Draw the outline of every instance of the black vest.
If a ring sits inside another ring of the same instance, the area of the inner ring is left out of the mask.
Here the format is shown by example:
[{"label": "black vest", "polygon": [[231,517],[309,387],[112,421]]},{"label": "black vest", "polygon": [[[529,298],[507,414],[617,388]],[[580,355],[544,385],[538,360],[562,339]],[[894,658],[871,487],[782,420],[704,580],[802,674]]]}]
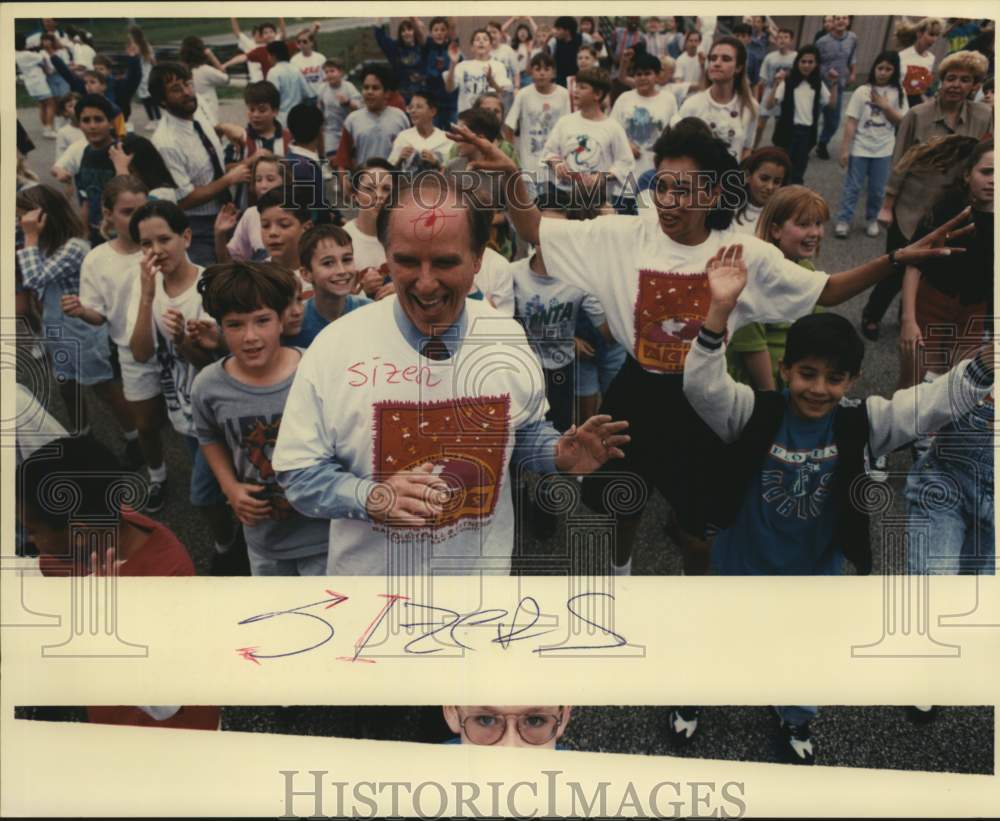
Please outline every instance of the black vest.
[{"label": "black vest", "polygon": [[[784,95],[781,104],[781,109],[776,121],[775,128],[772,138],[773,145],[783,148],[786,152],[790,150],[794,128],[794,89],[790,89],[786,78]],[[817,144],[818,126],[820,116],[822,81],[821,79],[820,88],[814,93],[813,108],[813,120],[810,129],[809,148]]]},{"label": "black vest", "polygon": [[[833,434],[838,453],[830,503],[836,507],[835,524],[831,542],[839,546],[861,576],[871,574],[872,562],[868,514],[854,498],[864,501],[867,478],[864,461],[869,435],[869,422],[865,402],[854,405],[841,405],[836,411]],[[756,391],[753,414],[738,439],[727,447],[723,463],[724,467],[716,477],[718,490],[713,495],[714,501],[709,520],[715,526],[726,528],[733,524],[745,501],[747,490],[767,455],[788,409],[783,393],[775,391]]]}]

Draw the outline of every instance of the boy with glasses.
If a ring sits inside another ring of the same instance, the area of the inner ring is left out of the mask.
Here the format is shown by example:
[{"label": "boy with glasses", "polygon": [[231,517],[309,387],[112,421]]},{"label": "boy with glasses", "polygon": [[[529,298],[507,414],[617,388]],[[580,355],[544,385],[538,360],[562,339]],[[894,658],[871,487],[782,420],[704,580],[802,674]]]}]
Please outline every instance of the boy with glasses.
[{"label": "boy with glasses", "polygon": [[572,706],[443,706],[444,719],[452,731],[460,737],[446,742],[487,746],[533,747],[552,749],[561,749],[557,742],[563,735],[569,722]]}]

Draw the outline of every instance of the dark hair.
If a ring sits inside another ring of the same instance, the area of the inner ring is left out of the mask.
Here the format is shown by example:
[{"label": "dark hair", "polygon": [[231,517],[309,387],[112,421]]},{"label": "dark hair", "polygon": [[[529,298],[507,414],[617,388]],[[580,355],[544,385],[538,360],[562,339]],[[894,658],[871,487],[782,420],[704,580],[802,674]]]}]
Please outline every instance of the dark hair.
[{"label": "dark hair", "polygon": [[[822,81],[820,55],[818,47],[812,44],[808,44],[799,48],[794,60],[785,85],[784,99],[790,99],[798,85],[804,80],[812,87],[817,96],[821,93],[820,86]],[[805,54],[812,54],[816,61],[816,67],[807,79],[802,75],[799,69],[799,61]]]},{"label": "dark hair", "polygon": [[128,134],[121,142],[122,149],[131,157],[129,167],[130,173],[140,178],[150,191],[159,188],[177,188],[176,184],[168,167],[154,144],[146,137],[134,134]]},{"label": "dark hair", "polygon": [[290,52],[287,44],[281,40],[274,40],[266,45],[267,52],[278,62],[286,62],[290,60]]},{"label": "dark hair", "polygon": [[490,112],[480,108],[471,108],[461,112],[458,116],[459,121],[465,125],[476,135],[493,142],[497,140],[500,134],[500,124],[495,116]]},{"label": "dark hair", "polygon": [[431,19],[428,25],[428,30],[432,29],[435,25],[442,24],[450,28],[449,22],[447,18],[443,16],[438,16]]},{"label": "dark hair", "polygon": [[307,103],[300,103],[291,108],[287,116],[287,126],[297,144],[310,143],[318,137],[323,127],[324,117],[323,112],[314,105]]},{"label": "dark hair", "polygon": [[499,118],[502,124],[505,110],[503,100],[500,94],[491,90],[487,90],[478,96],[473,103],[473,108],[478,109],[483,109],[483,101],[487,99],[492,99],[496,100],[500,103],[501,113]]},{"label": "dark hair", "polygon": [[86,108],[95,108],[103,112],[109,122],[113,120],[115,116],[115,110],[113,105],[109,99],[103,95],[97,94],[84,94],[77,102],[74,111],[78,122],[82,112]]},{"label": "dark hair", "polygon": [[88,69],[83,71],[81,76],[83,80],[89,79],[93,79],[106,88],[108,84],[107,77],[93,69]]},{"label": "dark hair", "polygon": [[268,28],[277,33],[278,30],[276,24],[270,21],[266,21],[259,24],[252,29],[252,33],[261,33]]},{"label": "dark hair", "polygon": [[70,91],[58,99],[57,104],[57,111],[62,112],[69,103],[73,103],[73,117],[75,118],[76,114],[75,109],[75,103],[81,99],[83,96],[76,92]]},{"label": "dark hair", "polygon": [[529,68],[543,67],[554,68],[555,66],[555,60],[547,51],[541,51],[532,56],[529,62]]},{"label": "dark hair", "polygon": [[16,193],[16,208],[28,211],[40,208],[47,218],[39,237],[39,247],[45,255],[52,255],[73,237],[87,237],[87,228],[76,205],[70,202],[63,192],[47,185],[33,185]]},{"label": "dark hair", "polygon": [[103,54],[98,54],[94,56],[93,62],[94,66],[101,65],[106,66],[109,70],[113,68],[114,64],[110,57]]},{"label": "dark hair", "polygon": [[741,225],[752,200],[750,189],[750,178],[764,163],[773,163],[783,167],[785,174],[782,185],[790,179],[792,167],[790,158],[786,151],[781,148],[773,146],[768,146],[756,150],[741,163],[740,167],[744,174],[745,185],[743,202],[734,214],[734,221]]},{"label": "dark hair", "polygon": [[353,247],[353,241],[351,235],[341,227],[328,223],[314,226],[305,231],[299,241],[299,259],[303,268],[310,269],[313,257],[320,242],[327,239],[332,239],[339,247]]},{"label": "dark hair", "polygon": [[[56,530],[67,530],[72,520],[85,519],[118,520],[121,504],[138,503],[140,481],[129,477],[113,454],[91,436],[66,437],[53,440],[45,449],[30,456],[21,466],[17,476],[17,497],[21,505],[35,518]],[[71,546],[67,543],[66,554],[71,553]],[[90,559],[89,552],[83,558],[87,563]],[[70,499],[76,504],[66,505]]]},{"label": "dark hair", "polygon": [[[654,166],[657,170],[664,159],[671,158],[688,157],[694,162],[698,170],[710,172],[713,176],[716,185],[722,185],[728,177],[735,177],[738,167],[737,163],[722,140],[713,136],[707,126],[697,118],[689,117],[683,119],[673,126],[666,128],[653,146]],[[715,205],[706,215],[705,226],[711,230],[723,230],[731,225],[734,210],[726,205],[726,197],[720,196]]]},{"label": "dark hair", "polygon": [[411,102],[415,97],[419,97],[424,100],[431,109],[437,110],[438,106],[434,95],[428,91],[423,89],[419,89],[410,94],[410,98]]},{"label": "dark hair", "polygon": [[208,59],[205,53],[206,47],[204,42],[200,37],[193,35],[189,35],[182,40],[179,51],[179,60],[190,68],[193,68],[207,63]]},{"label": "dark hair", "polygon": [[994,77],[988,77],[984,82],[982,86],[983,93],[995,90],[995,81]]},{"label": "dark hair", "polygon": [[577,72],[576,81],[577,85],[584,84],[589,85],[595,92],[599,92],[602,100],[611,92],[611,81],[607,72],[597,66]]},{"label": "dark hair", "polygon": [[752,27],[748,24],[742,22],[735,24],[732,28],[732,34],[735,36],[743,34],[744,35],[752,35],[753,31]]},{"label": "dark hair", "polygon": [[250,83],[245,87],[244,94],[244,102],[246,106],[257,105],[268,105],[277,111],[280,107],[280,95],[278,89],[271,83],[265,80]]},{"label": "dark hair", "polygon": [[336,68],[342,71],[345,71],[345,64],[343,60],[337,57],[333,57],[327,59],[323,64],[322,68]]},{"label": "dark hair", "polygon": [[407,28],[412,29],[414,33],[414,43],[418,46],[422,45],[423,38],[421,34],[421,30],[415,24],[411,18],[404,18],[399,24],[397,28],[397,39],[402,42],[402,33]]},{"label": "dark hair", "polygon": [[300,192],[296,190],[295,186],[288,185],[274,188],[266,192],[258,199],[257,204],[258,213],[262,214],[267,209],[277,207],[293,215],[299,222],[304,224],[311,219],[311,211],[303,201],[310,196],[303,197],[304,191]]},{"label": "dark hair", "polygon": [[381,157],[370,157],[361,164],[357,170],[362,171],[372,169],[383,169],[392,172],[395,170],[393,165],[385,158]]},{"label": "dark hair", "polygon": [[652,72],[657,74],[661,71],[662,67],[659,59],[647,52],[643,51],[636,55],[633,64],[633,73],[637,73],[641,71],[646,72]]},{"label": "dark hair", "polygon": [[191,226],[183,210],[174,203],[163,200],[149,200],[132,215],[129,224],[129,233],[134,243],[140,243],[139,227],[142,221],[155,218],[162,218],[175,234],[181,234]]},{"label": "dark hair", "polygon": [[377,219],[377,235],[381,244],[388,250],[388,229],[393,211],[405,204],[419,191],[420,202],[440,203],[450,197],[466,211],[471,250],[477,255],[481,254],[489,241],[493,212],[484,208],[477,207],[461,190],[456,176],[426,169],[413,176],[400,179],[397,195],[391,198],[379,212]]},{"label": "dark hair", "polygon": [[166,61],[155,64],[151,69],[148,80],[148,87],[151,98],[154,104],[162,106],[165,98],[167,84],[172,80],[188,81],[192,79],[191,73],[187,67],[179,62]]},{"label": "dark hair", "polygon": [[394,75],[388,66],[380,63],[366,63],[362,68],[359,75],[363,84],[365,78],[369,75],[373,75],[378,79],[385,90],[388,91],[395,89],[395,80]]},{"label": "dark hair", "polygon": [[778,28],[778,33],[786,33],[794,40],[795,36],[795,32],[793,29],[785,27]]},{"label": "dark hair", "polygon": [[155,58],[153,51],[142,29],[137,25],[131,25],[128,30],[129,36],[138,49],[142,58],[148,62],[153,62]]},{"label": "dark hair", "polygon": [[879,64],[885,62],[890,64],[893,69],[893,73],[887,85],[895,87],[898,93],[898,100],[897,105],[901,107],[905,98],[904,92],[901,82],[901,68],[899,55],[896,51],[890,50],[886,50],[879,53],[871,64],[871,68],[868,74],[867,82],[874,87],[875,68]]},{"label": "dark hair", "polygon": [[845,372],[853,377],[860,373],[865,350],[863,341],[852,323],[844,317],[834,313],[809,314],[795,321],[788,330],[783,361],[784,367],[789,367],[804,359],[814,357],[822,360],[836,370]]},{"label": "dark hair", "polygon": [[280,315],[294,299],[298,289],[297,276],[286,267],[274,263],[264,262],[235,261],[208,266],[202,274],[197,286],[205,311],[220,323],[228,313],[249,313],[265,308],[270,308]]},{"label": "dark hair", "polygon": [[564,29],[568,31],[574,36],[578,30],[578,24],[575,18],[571,16],[561,16],[556,18],[553,24],[553,29],[558,28]]}]

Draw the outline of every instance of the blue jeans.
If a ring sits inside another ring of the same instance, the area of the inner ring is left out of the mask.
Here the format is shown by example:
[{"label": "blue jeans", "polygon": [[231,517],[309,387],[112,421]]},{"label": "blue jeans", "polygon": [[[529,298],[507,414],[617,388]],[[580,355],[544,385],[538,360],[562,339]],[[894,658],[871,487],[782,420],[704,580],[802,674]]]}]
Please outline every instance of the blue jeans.
[{"label": "blue jeans", "polygon": [[908,477],[905,491],[909,521],[908,567],[910,574],[962,574],[995,572],[994,522],[994,437],[991,430],[982,426],[993,423],[992,407],[984,404],[935,436],[931,449],[915,464]]},{"label": "blue jeans", "polygon": [[226,499],[213,472],[204,457],[196,437],[184,435],[183,439],[193,457],[193,462],[190,483],[190,503],[197,507],[207,507],[224,504]]},{"label": "blue jeans", "polygon": [[883,202],[885,188],[892,166],[892,155],[878,158],[860,157],[851,155],[843,185],[840,208],[837,221],[850,224],[866,177],[868,181],[865,208],[865,221],[870,222],[875,220]]},{"label": "blue jeans", "polygon": [[273,559],[264,557],[248,548],[248,556],[252,576],[321,576],[326,575],[327,560],[327,552],[297,558],[279,559]]},{"label": "blue jeans", "polygon": [[821,132],[818,140],[819,144],[826,146],[835,134],[840,124],[844,94],[844,82],[838,79],[839,85],[835,105],[831,107],[825,107],[821,109],[823,117],[823,123]]},{"label": "blue jeans", "polygon": [[818,707],[812,706],[776,706],[775,709],[782,720],[787,724],[800,725],[809,723],[818,713]]}]

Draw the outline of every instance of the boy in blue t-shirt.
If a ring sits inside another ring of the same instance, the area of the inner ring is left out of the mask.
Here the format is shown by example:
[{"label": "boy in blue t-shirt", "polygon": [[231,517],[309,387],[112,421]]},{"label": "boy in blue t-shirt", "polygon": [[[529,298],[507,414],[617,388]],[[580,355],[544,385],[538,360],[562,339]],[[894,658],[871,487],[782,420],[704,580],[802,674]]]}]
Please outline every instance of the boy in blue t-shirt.
[{"label": "boy in blue t-shirt", "polygon": [[306,349],[318,334],[331,322],[371,301],[366,296],[356,294],[359,289],[358,271],[354,261],[352,238],[344,229],[330,223],[309,228],[303,235],[299,244],[299,255],[302,277],[313,286],[313,297],[306,302],[300,330],[295,336],[282,338],[283,344]]},{"label": "boy in blue t-shirt", "polygon": [[[724,575],[842,575],[845,555],[863,575],[871,572],[868,514],[859,509],[852,492],[865,480],[865,463],[960,418],[991,390],[993,379],[992,347],[984,347],[970,360],[961,361],[941,380],[896,392],[890,400],[874,395],[862,401],[845,399],[860,373],[865,346],[849,320],[831,313],[809,315],[791,324],[780,371],[787,388],[782,391],[757,391],[732,379],[727,372],[724,339],[728,319],[747,280],[738,246],[716,256],[707,267],[712,302],[696,343],[691,348],[684,365],[684,394],[706,424],[729,446],[725,466],[713,488],[713,506],[708,520],[721,528],[711,549],[712,572]],[[810,765],[815,759],[815,747],[808,728],[816,707],[777,707],[777,711],[791,760]],[[678,736],[690,737],[697,725],[697,709],[681,708],[671,714],[671,727]]]}]

